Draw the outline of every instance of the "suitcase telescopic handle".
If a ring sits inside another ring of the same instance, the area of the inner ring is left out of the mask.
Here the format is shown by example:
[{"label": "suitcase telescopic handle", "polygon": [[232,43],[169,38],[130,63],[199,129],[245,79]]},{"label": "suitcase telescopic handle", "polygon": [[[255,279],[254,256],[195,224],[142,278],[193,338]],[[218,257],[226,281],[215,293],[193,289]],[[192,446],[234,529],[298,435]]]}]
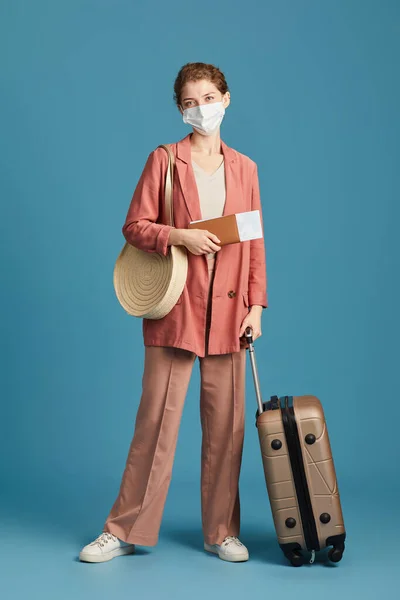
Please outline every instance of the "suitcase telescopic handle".
[{"label": "suitcase telescopic handle", "polygon": [[261,394],[257,367],[255,355],[254,345],[253,340],[252,329],[249,325],[245,330],[245,336],[247,341],[249,345],[249,350],[250,360],[252,368],[253,377],[255,388],[258,407],[258,414],[261,414],[264,410]]}]

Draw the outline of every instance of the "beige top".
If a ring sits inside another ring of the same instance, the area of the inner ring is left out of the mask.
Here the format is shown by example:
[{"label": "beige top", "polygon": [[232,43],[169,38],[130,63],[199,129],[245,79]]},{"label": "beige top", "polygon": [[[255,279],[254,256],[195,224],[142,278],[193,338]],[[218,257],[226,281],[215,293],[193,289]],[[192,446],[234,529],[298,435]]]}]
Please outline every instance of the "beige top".
[{"label": "beige top", "polygon": [[[224,160],[213,174],[209,174],[192,160],[192,164],[197,186],[200,202],[202,219],[209,219],[223,216],[226,197],[225,178]],[[207,253],[207,258],[211,259],[215,257],[215,252]]]}]

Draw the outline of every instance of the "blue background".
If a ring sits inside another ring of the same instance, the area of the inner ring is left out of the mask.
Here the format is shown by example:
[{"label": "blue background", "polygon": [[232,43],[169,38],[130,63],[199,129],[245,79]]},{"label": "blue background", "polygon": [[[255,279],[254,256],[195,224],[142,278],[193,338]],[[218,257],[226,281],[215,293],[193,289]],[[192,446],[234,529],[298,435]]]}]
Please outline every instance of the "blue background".
[{"label": "blue background", "polygon": [[[1,471],[2,589],[15,599],[35,590],[44,598],[99,598],[122,594],[180,598],[254,594],[286,598],[349,598],[354,594],[373,599],[397,583],[400,491],[398,482],[399,426],[398,374],[399,370],[399,104],[400,4],[389,0],[287,0],[172,2],[2,0],[0,5],[1,97],[1,279],[2,453]],[[263,312],[263,335],[255,344],[263,395],[313,393],[323,400],[336,464],[348,538],[343,563],[327,566],[322,562],[299,569],[288,567],[275,540],[254,421],[256,405],[249,358],[247,373],[247,424],[241,481],[242,539],[250,549],[250,561],[235,566],[203,552],[200,518],[200,457],[199,370],[196,361],[185,407],[159,545],[99,566],[78,562],[79,549],[99,534],[119,486],[139,402],[144,355],[140,320],[127,316],[116,300],[112,284],[113,264],[124,241],[121,231],[131,196],[149,152],[159,144],[177,141],[189,132],[172,100],[174,77],[186,61],[212,62],[225,72],[232,99],[221,128],[221,139],[258,162],[266,237],[269,308]]]}]

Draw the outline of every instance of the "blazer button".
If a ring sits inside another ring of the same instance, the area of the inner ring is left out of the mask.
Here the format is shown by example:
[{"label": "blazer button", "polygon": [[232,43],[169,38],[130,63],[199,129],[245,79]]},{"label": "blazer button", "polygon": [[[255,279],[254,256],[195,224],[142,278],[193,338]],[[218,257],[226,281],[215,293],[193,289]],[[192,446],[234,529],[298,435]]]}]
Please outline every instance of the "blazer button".
[{"label": "blazer button", "polygon": [[234,290],[230,290],[228,293],[228,295],[231,299],[232,298],[236,296],[236,292]]}]

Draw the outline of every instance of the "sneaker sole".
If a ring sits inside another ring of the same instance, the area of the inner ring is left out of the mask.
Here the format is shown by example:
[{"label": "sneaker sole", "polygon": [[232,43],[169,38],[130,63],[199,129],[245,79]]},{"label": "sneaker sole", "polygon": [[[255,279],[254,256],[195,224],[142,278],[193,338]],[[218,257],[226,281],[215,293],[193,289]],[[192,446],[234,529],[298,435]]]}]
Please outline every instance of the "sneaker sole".
[{"label": "sneaker sole", "polygon": [[97,563],[104,562],[108,561],[118,556],[132,554],[135,552],[135,546],[126,546],[128,547],[118,548],[105,554],[97,555],[93,555],[88,553],[80,552],[79,556],[79,560],[85,562]]},{"label": "sneaker sole", "polygon": [[219,554],[217,550],[212,547],[212,546],[205,543],[204,544],[204,548],[207,552],[215,554],[215,555],[219,556],[219,558],[228,562],[244,562],[248,560],[249,556],[248,552],[234,556],[230,557],[226,557],[222,554]]}]

